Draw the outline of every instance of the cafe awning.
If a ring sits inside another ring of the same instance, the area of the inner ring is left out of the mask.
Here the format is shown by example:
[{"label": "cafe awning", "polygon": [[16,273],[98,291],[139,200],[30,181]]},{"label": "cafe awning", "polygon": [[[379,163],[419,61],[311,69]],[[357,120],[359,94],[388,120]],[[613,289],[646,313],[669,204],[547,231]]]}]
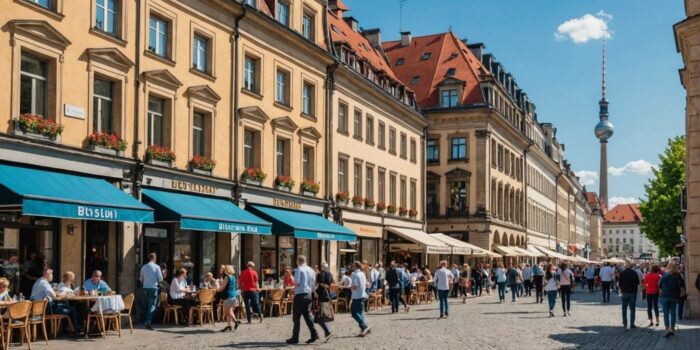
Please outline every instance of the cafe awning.
[{"label": "cafe awning", "polygon": [[476,246],[460,240],[441,233],[434,233],[429,235],[447,244],[452,247],[452,254],[463,255],[475,255],[484,251],[484,250]]},{"label": "cafe awning", "polygon": [[508,246],[494,245],[494,250],[499,253],[505,256],[510,257],[515,257],[528,256],[528,255],[521,252],[519,252],[514,249],[512,249],[513,247]]},{"label": "cafe awning", "polygon": [[337,224],[319,215],[291,210],[279,209],[261,206],[251,206],[251,212],[273,223],[272,232],[276,234],[284,234],[289,233],[293,234],[295,238],[322,240],[349,241],[356,241],[356,235],[353,231],[343,226]]},{"label": "cafe awning", "polygon": [[390,226],[385,229],[390,232],[395,234],[402,238],[410,241],[425,247],[425,252],[428,254],[451,254],[452,251],[450,246],[446,243],[420,230],[395,227]]},{"label": "cafe awning", "polygon": [[247,233],[267,235],[271,234],[271,224],[240,208],[228,200],[212,197],[150,189],[142,189],[143,201],[154,208],[156,221],[165,222],[171,221],[180,222],[180,228],[186,230],[240,233]]},{"label": "cafe awning", "polygon": [[567,256],[553,251],[543,247],[539,246],[535,246],[536,248],[549,257],[567,261],[571,260],[571,258]]},{"label": "cafe awning", "polygon": [[531,257],[535,258],[544,256],[544,254],[540,253],[534,253],[526,249],[518,247],[508,247],[515,251],[524,254],[523,256]]},{"label": "cafe awning", "polygon": [[536,255],[536,257],[543,257],[547,256],[532,245],[528,245],[527,247],[527,251]]},{"label": "cafe awning", "polygon": [[5,164],[0,164],[0,208],[20,211],[24,215],[104,221],[131,222],[140,222],[149,223],[153,222],[154,217],[152,209],[106,181],[101,179],[58,172]]}]

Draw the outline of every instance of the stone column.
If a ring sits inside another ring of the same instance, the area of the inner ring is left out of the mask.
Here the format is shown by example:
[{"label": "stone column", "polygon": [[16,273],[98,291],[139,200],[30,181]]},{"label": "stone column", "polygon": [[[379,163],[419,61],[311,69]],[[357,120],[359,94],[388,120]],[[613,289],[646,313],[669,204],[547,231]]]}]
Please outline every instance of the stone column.
[{"label": "stone column", "polygon": [[475,131],[476,141],[476,175],[475,179],[476,199],[476,217],[490,217],[490,213],[487,204],[490,197],[490,182],[487,178],[487,171],[490,163],[488,160],[488,146],[491,132],[485,129]]}]

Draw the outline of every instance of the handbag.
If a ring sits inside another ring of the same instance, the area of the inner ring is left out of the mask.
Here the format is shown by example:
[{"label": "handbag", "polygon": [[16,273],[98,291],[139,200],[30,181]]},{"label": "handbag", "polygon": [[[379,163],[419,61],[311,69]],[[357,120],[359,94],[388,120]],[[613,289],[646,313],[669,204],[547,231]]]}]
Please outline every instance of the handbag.
[{"label": "handbag", "polygon": [[[333,307],[332,302],[328,301],[320,301],[317,309],[314,315],[314,323],[325,323],[334,321],[334,311]],[[327,288],[324,288],[326,295],[329,295],[329,292]]]}]

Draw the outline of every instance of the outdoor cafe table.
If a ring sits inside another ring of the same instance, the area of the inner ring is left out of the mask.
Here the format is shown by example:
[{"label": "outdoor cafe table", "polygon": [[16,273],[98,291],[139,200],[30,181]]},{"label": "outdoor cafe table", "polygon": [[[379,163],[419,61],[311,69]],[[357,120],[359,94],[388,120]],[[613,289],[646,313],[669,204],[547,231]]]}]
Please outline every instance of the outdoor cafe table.
[{"label": "outdoor cafe table", "polygon": [[94,302],[90,310],[94,312],[104,312],[109,310],[114,311],[122,311],[125,307],[123,299],[121,295],[96,296],[88,295],[77,295],[75,296],[69,296],[59,299],[65,301],[69,301],[84,302],[88,304]]}]

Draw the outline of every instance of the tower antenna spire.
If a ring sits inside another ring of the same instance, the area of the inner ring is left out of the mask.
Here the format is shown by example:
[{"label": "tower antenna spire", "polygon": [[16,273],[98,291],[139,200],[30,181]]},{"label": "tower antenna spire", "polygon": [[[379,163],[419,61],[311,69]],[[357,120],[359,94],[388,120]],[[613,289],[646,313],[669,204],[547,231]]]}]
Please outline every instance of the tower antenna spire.
[{"label": "tower antenna spire", "polygon": [[606,42],[604,38],[603,40],[602,53],[602,83],[601,87],[602,91],[602,99],[604,100],[606,96]]}]

